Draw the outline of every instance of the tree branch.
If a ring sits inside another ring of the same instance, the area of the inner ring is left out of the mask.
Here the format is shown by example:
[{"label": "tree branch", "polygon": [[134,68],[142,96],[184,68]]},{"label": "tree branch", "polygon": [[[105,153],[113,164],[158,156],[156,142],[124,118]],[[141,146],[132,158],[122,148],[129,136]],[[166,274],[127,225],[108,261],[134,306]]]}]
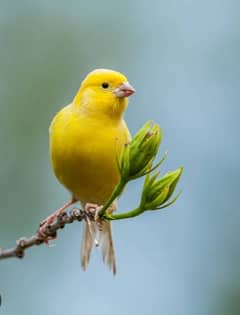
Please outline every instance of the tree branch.
[{"label": "tree branch", "polygon": [[44,236],[41,235],[37,232],[32,236],[28,238],[23,237],[19,238],[16,242],[16,246],[12,248],[8,249],[4,249],[0,248],[0,260],[13,257],[20,258],[24,258],[25,250],[33,246],[38,245],[45,243],[48,243],[48,240],[53,239],[57,237],[57,231],[65,227],[66,224],[70,224],[76,221],[81,221],[85,219],[87,215],[83,210],[74,208],[69,214],[65,212],[58,216],[56,222],[46,227],[43,232]]}]

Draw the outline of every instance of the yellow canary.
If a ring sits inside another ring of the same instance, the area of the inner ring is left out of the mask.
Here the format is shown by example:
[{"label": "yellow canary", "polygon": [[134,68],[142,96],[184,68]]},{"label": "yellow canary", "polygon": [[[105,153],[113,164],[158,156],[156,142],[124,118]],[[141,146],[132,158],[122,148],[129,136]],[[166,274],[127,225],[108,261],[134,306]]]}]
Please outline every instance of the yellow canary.
[{"label": "yellow canary", "polygon": [[[76,201],[80,201],[81,205],[88,211],[93,207],[103,204],[111,194],[113,190],[120,178],[116,160],[117,155],[121,154],[124,145],[130,141],[131,137],[123,116],[128,103],[127,97],[131,95],[135,92],[134,88],[129,84],[127,78],[122,74],[113,70],[103,69],[96,69],[87,75],[81,84],[80,88],[73,100],[70,104],[57,113],[52,122],[50,128],[50,151],[52,166],[56,176],[61,183],[71,192],[72,200],[67,206]],[[104,222],[100,232],[96,222],[87,225],[86,221],[84,228],[81,255],[81,260],[82,266],[85,270],[89,262],[91,250],[94,244],[96,234],[99,233],[102,244],[103,259],[109,266],[113,273],[116,273],[116,264],[110,222]],[[109,212],[115,210],[116,202],[108,210]]]}]

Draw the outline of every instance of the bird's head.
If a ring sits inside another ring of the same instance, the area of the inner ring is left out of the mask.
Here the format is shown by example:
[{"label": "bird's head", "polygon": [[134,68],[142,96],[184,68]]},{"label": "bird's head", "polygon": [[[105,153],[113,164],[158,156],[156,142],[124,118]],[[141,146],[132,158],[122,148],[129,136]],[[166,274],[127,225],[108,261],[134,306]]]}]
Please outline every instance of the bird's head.
[{"label": "bird's head", "polygon": [[120,118],[125,110],[127,106],[128,102],[128,96],[132,95],[135,91],[133,87],[129,84],[127,78],[122,74],[118,72],[112,70],[104,69],[96,69],[88,74],[82,83],[78,92],[73,101],[74,106],[76,106],[80,109],[88,114],[105,115],[109,116],[112,118]]}]

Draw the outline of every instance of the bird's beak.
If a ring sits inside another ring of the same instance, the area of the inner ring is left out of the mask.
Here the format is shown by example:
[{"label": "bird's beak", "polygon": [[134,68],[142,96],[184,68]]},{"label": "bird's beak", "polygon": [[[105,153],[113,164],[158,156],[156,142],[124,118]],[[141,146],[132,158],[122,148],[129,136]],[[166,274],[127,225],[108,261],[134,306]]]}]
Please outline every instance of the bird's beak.
[{"label": "bird's beak", "polygon": [[114,90],[114,93],[118,96],[116,97],[122,98],[127,97],[135,93],[135,89],[127,82],[123,83],[119,86],[119,87]]}]

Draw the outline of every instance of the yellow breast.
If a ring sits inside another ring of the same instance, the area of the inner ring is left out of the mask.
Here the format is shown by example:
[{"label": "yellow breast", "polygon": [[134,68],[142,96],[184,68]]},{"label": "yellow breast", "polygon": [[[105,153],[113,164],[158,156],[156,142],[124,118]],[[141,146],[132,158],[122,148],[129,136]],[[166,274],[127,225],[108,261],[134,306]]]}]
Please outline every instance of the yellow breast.
[{"label": "yellow breast", "polygon": [[101,204],[105,202],[110,195],[113,189],[119,180],[119,172],[117,167],[116,158],[120,154],[124,144],[130,141],[130,134],[123,119],[114,121],[106,118],[96,119],[93,117],[89,117],[73,110],[71,106],[67,106],[56,115],[50,127],[50,152],[52,165],[56,176],[61,183],[78,199],[83,203],[90,202]]}]

